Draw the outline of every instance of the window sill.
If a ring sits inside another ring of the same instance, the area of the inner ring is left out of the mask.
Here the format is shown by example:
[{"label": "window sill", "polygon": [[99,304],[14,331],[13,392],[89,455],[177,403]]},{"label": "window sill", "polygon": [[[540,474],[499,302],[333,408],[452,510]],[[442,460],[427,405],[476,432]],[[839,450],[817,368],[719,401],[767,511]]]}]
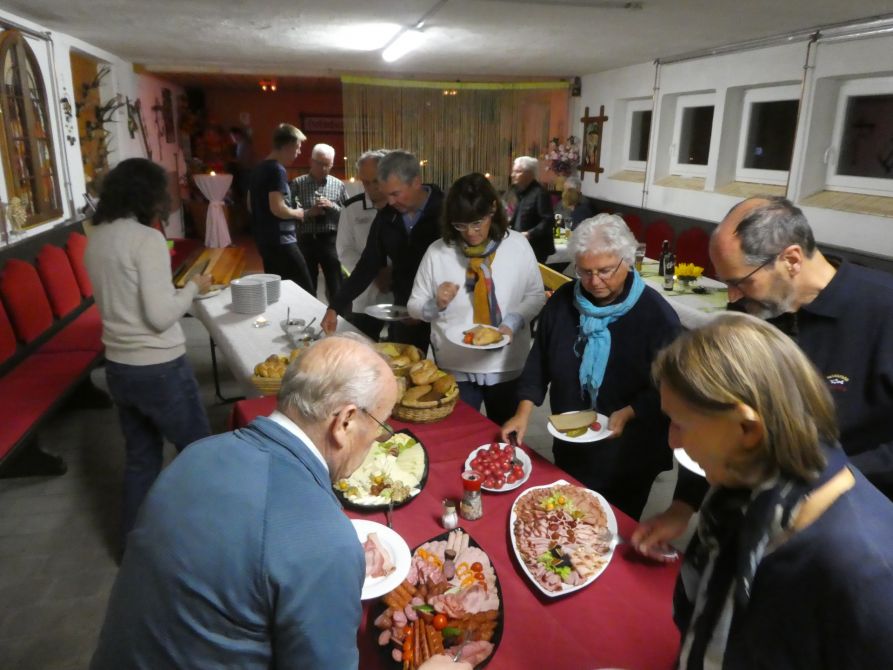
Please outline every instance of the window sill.
[{"label": "window sill", "polygon": [[705,178],[699,177],[685,177],[677,175],[670,175],[655,182],[655,185],[664,187],[675,188],[698,191],[704,191],[706,182]]},{"label": "window sill", "polygon": [[725,195],[746,198],[763,195],[781,196],[785,196],[786,190],[784,186],[740,181],[734,181],[717,188],[715,192]]},{"label": "window sill", "polygon": [[854,213],[893,218],[893,196],[868,195],[824,190],[801,200],[799,204],[803,206],[820,208]]},{"label": "window sill", "polygon": [[645,184],[645,172],[636,170],[624,170],[608,176],[609,179],[620,181]]}]

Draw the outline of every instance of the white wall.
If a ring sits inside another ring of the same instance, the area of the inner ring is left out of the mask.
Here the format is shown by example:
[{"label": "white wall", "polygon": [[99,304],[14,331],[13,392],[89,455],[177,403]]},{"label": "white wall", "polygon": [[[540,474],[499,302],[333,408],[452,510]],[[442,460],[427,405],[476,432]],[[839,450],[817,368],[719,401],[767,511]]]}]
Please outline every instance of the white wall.
[{"label": "white wall", "polygon": [[[571,132],[582,127],[580,120],[587,105],[594,115],[603,104],[609,118],[603,134],[602,163],[605,171],[596,185],[592,173],[585,175],[583,191],[591,197],[717,223],[740,198],[717,193],[714,189],[733,180],[741,120],[741,102],[746,88],[801,83],[807,54],[807,42],[790,44],[669,64],[659,67],[646,185],[610,178],[623,169],[625,109],[626,100],[651,96],[655,81],[655,64],[646,63],[582,77],[582,96],[573,101]],[[822,189],[825,177],[824,153],[830,141],[837,92],[841,79],[854,76],[890,74],[893,70],[893,37],[881,37],[818,45],[813,54],[815,67],[808,70],[792,165],[788,196],[796,201]],[[669,175],[670,154],[678,95],[716,91],[711,157],[703,191],[658,186],[655,182]],[[804,210],[820,242],[893,258],[893,219],[809,207]]]},{"label": "white wall", "polygon": [[[73,106],[77,93],[73,86],[70,59],[70,50],[75,50],[110,66],[112,70],[102,85],[102,101],[117,93],[134,100],[140,99],[154,161],[169,171],[177,170],[180,175],[185,175],[185,165],[176,143],[168,144],[162,139],[161,156],[151,107],[162,100],[161,88],[171,88],[176,118],[176,99],[183,89],[152,77],[135,73],[132,63],[58,31],[49,31],[44,27],[0,9],[0,18],[50,35],[50,42],[27,36],[28,41],[41,67],[54,134],[53,138],[60,178],[60,188],[63,204],[63,218],[29,229],[9,242],[14,243],[72,219],[85,204],[86,184],[79,143],[71,145],[64,139],[67,133],[77,135],[76,120],[73,133],[62,118],[60,98],[66,95]],[[115,114],[115,122],[107,126],[112,133],[109,140],[111,150],[109,158],[112,166],[124,158],[135,157],[147,157],[140,136],[131,139],[127,130],[127,109],[123,107]],[[183,236],[183,224],[180,212],[173,212],[166,230],[171,237]],[[4,203],[8,201],[4,179],[0,178],[0,198]]]}]

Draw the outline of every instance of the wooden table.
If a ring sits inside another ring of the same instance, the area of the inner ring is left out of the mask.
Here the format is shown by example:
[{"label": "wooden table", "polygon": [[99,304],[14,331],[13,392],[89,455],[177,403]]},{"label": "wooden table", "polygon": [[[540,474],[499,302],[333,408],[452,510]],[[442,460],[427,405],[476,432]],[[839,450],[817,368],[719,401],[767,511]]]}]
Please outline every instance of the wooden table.
[{"label": "wooden table", "polygon": [[[579,483],[530,449],[525,448],[534,465],[530,479],[519,490],[503,493],[483,493],[484,517],[479,520],[460,524],[485,550],[496,569],[501,586],[505,612],[503,636],[487,670],[590,670],[609,667],[630,670],[669,670],[674,667],[680,638],[672,619],[672,595],[680,563],[662,565],[646,561],[624,546],[619,547],[605,572],[587,588],[563,597],[546,598],[525,576],[510,546],[508,521],[511,505],[523,489],[562,480]],[[429,476],[425,487],[412,503],[393,511],[393,527],[412,548],[445,531],[439,523],[443,499],[461,497],[460,475],[466,458],[472,449],[498,438],[498,427],[461,400],[452,415],[438,423],[420,425],[391,421],[398,428],[408,427],[424,444],[429,456]],[[378,630],[371,623],[380,611],[375,601],[365,603],[363,620],[358,636],[361,669],[368,670],[394,670],[401,667],[388,659],[377,645]],[[232,422],[235,428],[243,427],[259,414],[269,414],[276,404],[273,398],[245,400],[234,405]],[[632,519],[614,508],[621,535],[628,537],[636,525]],[[348,510],[348,516],[385,523],[384,513],[360,513]]]}]

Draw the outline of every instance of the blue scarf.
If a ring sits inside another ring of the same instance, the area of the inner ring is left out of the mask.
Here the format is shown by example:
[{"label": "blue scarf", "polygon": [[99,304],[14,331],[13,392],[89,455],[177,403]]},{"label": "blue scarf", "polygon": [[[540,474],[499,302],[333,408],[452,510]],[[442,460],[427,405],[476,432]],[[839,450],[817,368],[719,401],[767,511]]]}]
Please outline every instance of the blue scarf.
[{"label": "blue scarf", "polygon": [[644,283],[639,274],[634,269],[630,269],[633,279],[629,293],[624,301],[602,307],[594,305],[582,293],[580,281],[576,281],[574,289],[574,303],[580,314],[580,333],[578,342],[585,342],[579,373],[581,388],[589,392],[593,408],[595,408],[597,395],[603,380],[611,348],[611,336],[608,326],[628,312],[637,302],[645,287]]}]

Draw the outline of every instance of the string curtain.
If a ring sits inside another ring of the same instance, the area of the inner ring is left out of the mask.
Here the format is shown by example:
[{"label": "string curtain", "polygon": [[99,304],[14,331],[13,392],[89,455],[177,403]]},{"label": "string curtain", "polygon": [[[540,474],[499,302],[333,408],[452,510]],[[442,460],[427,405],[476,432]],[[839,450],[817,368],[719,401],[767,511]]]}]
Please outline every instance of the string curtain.
[{"label": "string curtain", "polygon": [[512,159],[522,155],[540,156],[551,138],[566,126],[568,103],[567,82],[548,82],[496,84],[375,80],[345,77],[342,81],[344,136],[348,176],[354,176],[356,158],[365,151],[378,148],[409,150],[421,160],[423,182],[436,184],[445,189],[458,177],[471,172],[489,173],[498,191],[508,189]]}]

